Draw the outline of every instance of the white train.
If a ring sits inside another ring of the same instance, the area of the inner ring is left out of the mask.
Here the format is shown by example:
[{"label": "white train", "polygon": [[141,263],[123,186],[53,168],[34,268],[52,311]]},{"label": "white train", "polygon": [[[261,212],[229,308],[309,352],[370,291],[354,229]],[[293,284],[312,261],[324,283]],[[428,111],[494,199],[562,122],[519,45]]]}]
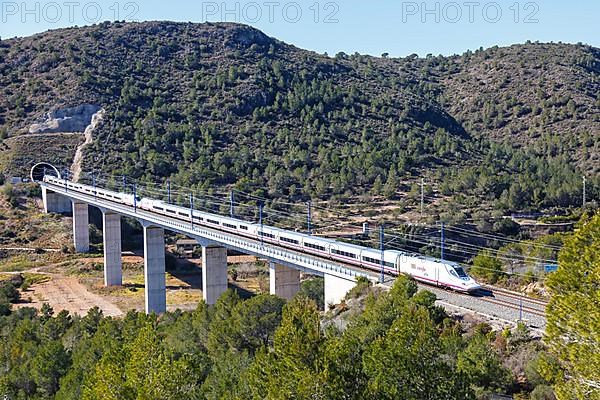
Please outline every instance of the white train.
[{"label": "white train", "polygon": [[[146,211],[167,216],[200,225],[232,233],[295,250],[324,257],[381,272],[381,251],[379,250],[271,227],[195,210],[191,213],[190,209],[147,198],[138,199],[135,200],[137,207]],[[453,262],[412,255],[394,250],[384,250],[384,269],[387,274],[396,275],[403,273],[411,276],[418,281],[461,292],[473,292],[481,287],[474,279],[467,275],[460,265]],[[123,194],[61,180],[51,176],[45,176],[43,181],[91,194],[106,200],[133,206],[135,197],[131,194]]]}]

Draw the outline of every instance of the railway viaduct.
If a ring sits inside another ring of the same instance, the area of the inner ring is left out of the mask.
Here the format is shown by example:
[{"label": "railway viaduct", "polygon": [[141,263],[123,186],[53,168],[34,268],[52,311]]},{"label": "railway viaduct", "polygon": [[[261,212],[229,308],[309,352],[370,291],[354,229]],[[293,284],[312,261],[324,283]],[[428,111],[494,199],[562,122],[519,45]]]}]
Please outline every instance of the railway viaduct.
[{"label": "railway viaduct", "polygon": [[135,218],[143,226],[144,248],[145,307],[146,313],[162,313],[166,311],[165,230],[185,235],[198,241],[202,248],[202,287],[203,297],[207,304],[213,304],[227,288],[227,249],[255,256],[268,261],[270,273],[270,293],[290,300],[300,289],[300,273],[304,272],[324,277],[325,287],[325,304],[338,303],[355,284],[357,278],[363,276],[376,282],[376,277],[359,269],[339,264],[327,258],[321,258],[234,234],[180,220],[95,196],[96,187],[76,183],[80,189],[73,189],[65,178],[63,185],[44,182],[42,178],[49,170],[52,175],[61,178],[59,171],[49,164],[38,164],[32,168],[31,179],[41,186],[44,209],[46,213],[72,214],[74,247],[76,252],[84,253],[90,250],[89,231],[89,206],[96,207],[102,212],[103,219],[104,285],[109,286],[122,286],[121,233],[121,217]]}]

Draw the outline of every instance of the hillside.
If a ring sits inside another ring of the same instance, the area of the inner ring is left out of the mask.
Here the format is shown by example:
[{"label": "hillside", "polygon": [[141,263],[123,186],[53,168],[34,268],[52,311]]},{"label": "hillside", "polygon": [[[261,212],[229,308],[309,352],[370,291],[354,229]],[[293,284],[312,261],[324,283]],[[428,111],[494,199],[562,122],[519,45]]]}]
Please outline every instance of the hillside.
[{"label": "hillside", "polygon": [[[582,171],[589,174],[591,191],[597,190],[600,147],[599,50],[585,45],[529,44],[466,53],[462,56],[392,59],[340,53],[333,58],[291,46],[244,25],[151,22],[143,23],[106,23],[95,26],[52,31],[26,38],[0,41],[0,135],[16,136],[24,134],[48,112],[90,103],[106,109],[104,121],[95,133],[93,143],[85,148],[84,170],[96,169],[116,176],[125,174],[141,181],[159,181],[168,177],[177,185],[199,189],[232,187],[259,195],[295,200],[319,199],[353,203],[366,194],[400,201],[422,175],[432,182],[436,196],[446,196],[464,205],[490,201],[503,210],[574,206],[580,199]],[[25,173],[27,162],[12,162],[6,173]],[[27,160],[31,158],[12,154],[11,159]],[[48,156],[35,152],[40,161]]]},{"label": "hillside", "polygon": [[540,153],[550,155],[568,152],[573,155],[579,164],[595,173],[600,172],[600,161],[597,149],[600,119],[600,83],[598,79],[600,72],[600,50],[596,48],[563,44],[527,44],[504,48],[494,48],[467,54],[452,59],[456,72],[445,76],[440,79],[445,89],[443,102],[448,112],[457,118],[467,131],[500,141],[532,146]]}]

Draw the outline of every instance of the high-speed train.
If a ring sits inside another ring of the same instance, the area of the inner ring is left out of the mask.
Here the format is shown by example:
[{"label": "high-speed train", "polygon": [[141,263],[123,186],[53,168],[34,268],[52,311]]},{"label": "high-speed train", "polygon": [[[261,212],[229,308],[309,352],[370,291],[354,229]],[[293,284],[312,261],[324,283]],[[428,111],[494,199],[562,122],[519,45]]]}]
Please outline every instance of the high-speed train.
[{"label": "high-speed train", "polygon": [[[137,207],[146,211],[178,219],[195,224],[228,232],[295,250],[308,253],[381,272],[381,251],[379,250],[281,229],[199,211],[166,203],[162,201],[145,198],[137,198],[135,202]],[[417,256],[394,250],[384,250],[384,269],[387,274],[396,275],[403,273],[411,276],[418,281],[461,292],[473,292],[481,287],[474,279],[467,275],[459,264],[427,257]],[[124,194],[61,180],[52,176],[45,176],[43,181],[88,193],[109,201],[134,206],[134,195]]]}]

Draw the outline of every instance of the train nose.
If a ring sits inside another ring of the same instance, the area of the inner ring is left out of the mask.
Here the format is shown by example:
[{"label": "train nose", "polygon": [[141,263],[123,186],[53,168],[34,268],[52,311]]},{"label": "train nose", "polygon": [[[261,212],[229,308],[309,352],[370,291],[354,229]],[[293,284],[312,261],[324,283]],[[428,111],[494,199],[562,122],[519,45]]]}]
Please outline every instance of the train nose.
[{"label": "train nose", "polygon": [[472,283],[468,285],[468,292],[474,292],[479,290],[480,288],[481,290],[481,285],[480,285],[476,282],[472,282]]}]

